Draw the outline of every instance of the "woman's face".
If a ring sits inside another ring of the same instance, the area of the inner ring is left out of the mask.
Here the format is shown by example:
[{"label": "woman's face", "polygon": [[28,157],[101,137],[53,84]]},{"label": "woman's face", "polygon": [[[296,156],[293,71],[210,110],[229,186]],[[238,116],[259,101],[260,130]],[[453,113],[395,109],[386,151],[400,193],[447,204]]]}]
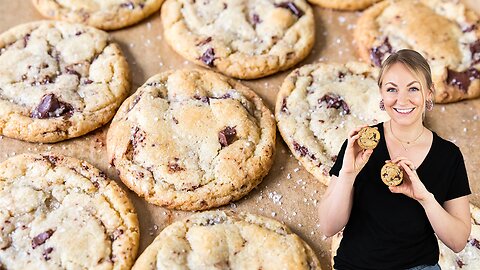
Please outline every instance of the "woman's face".
[{"label": "woman's face", "polygon": [[425,107],[425,99],[423,93],[425,92],[420,81],[401,63],[394,63],[384,74],[381,89],[381,95],[384,101],[385,109],[392,120],[401,125],[411,125],[419,121],[423,121],[422,117]]}]

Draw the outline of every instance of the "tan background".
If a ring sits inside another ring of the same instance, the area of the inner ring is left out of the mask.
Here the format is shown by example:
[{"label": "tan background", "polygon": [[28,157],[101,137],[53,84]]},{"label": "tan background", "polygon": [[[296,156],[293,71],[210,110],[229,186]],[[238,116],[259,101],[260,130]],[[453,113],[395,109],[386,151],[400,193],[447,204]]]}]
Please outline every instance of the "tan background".
[{"label": "tan background", "polygon": [[[330,269],[330,241],[321,236],[318,230],[317,206],[325,187],[297,163],[277,131],[277,139],[275,161],[271,171],[261,184],[244,198],[224,208],[246,211],[274,218],[284,222],[312,246],[325,269]],[[170,69],[187,68],[196,66],[183,59],[169,48],[164,40],[159,11],[137,25],[121,30],[111,32],[112,39],[120,45],[130,65],[132,76],[132,93],[150,77],[157,73]],[[426,125],[444,138],[454,141],[461,149],[464,155],[473,195],[470,200],[480,206],[480,154],[479,136],[480,122],[480,99],[447,105],[437,105],[432,112],[427,115]],[[352,36],[355,21],[361,12],[339,12],[315,7],[316,33],[316,42],[313,50],[306,60],[302,62],[298,66],[319,61],[330,61],[343,62],[358,59],[355,54]],[[114,169],[109,167],[106,158],[106,144],[105,137],[108,126],[78,138],[55,144],[37,144],[23,142],[0,136],[0,162],[18,153],[52,151],[85,160],[95,165],[120,183]],[[161,230],[173,221],[186,216],[189,212],[172,211],[149,204],[129,191],[129,196],[137,209],[141,230],[141,253]],[[28,0],[12,1],[8,0],[0,0],[0,33],[20,23],[43,19]],[[273,112],[277,90],[290,70],[262,79],[243,82],[261,96],[266,104]],[[473,8],[480,14],[480,6],[477,0],[464,0]]]}]

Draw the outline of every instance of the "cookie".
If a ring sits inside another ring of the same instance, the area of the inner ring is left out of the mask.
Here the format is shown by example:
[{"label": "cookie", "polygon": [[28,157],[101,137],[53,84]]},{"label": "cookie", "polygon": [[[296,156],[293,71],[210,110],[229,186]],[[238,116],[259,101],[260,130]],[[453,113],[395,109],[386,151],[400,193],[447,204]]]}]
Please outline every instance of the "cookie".
[{"label": "cookie", "polygon": [[312,49],[314,42],[314,18],[312,9],[305,0],[283,1],[279,0],[253,1],[242,0],[226,1],[204,1],[166,0],[162,8],[161,15],[165,37],[169,45],[179,54],[190,61],[202,66],[211,68],[235,78],[248,79],[260,78],[289,68],[305,58]]},{"label": "cookie", "polygon": [[380,138],[380,134],[377,128],[369,127],[363,127],[359,132],[360,135],[357,141],[357,143],[361,148],[366,149],[373,149],[378,145]]},{"label": "cookie", "polygon": [[362,10],[372,5],[377,2],[382,1],[380,0],[308,0],[310,3],[315,4],[319,6],[324,8],[328,8],[340,10],[346,10],[351,11]]},{"label": "cookie", "polygon": [[80,136],[101,126],[110,121],[118,107],[129,93],[129,75],[127,63],[118,45],[109,41],[107,33],[84,25],[50,21],[39,21],[16,26],[0,35],[0,135],[32,142],[55,142]]},{"label": "cookie", "polygon": [[403,180],[403,172],[401,168],[396,164],[391,162],[388,162],[382,167],[381,172],[381,178],[384,183],[388,186],[397,186],[401,184]]},{"label": "cookie", "polygon": [[422,0],[416,1],[401,0],[397,1],[383,1],[366,10],[359,19],[354,33],[354,37],[361,58],[370,63],[380,66],[381,62],[391,53],[405,48],[414,49],[423,55],[431,66],[433,82],[435,86],[435,103],[445,103],[454,102],[465,99],[472,99],[480,96],[480,20],[474,12],[466,8],[460,1],[450,0]]},{"label": "cookie", "polygon": [[87,162],[51,153],[44,154],[28,154],[18,155],[0,163],[0,269],[130,269],[136,256],[139,243],[139,227],[136,212],[124,191],[113,181],[106,178],[105,174]]},{"label": "cookie", "polygon": [[334,257],[337,255],[337,251],[340,245],[340,243],[343,238],[343,228],[341,231],[331,237],[331,254],[330,261],[333,268],[334,262]]},{"label": "cookie", "polygon": [[113,30],[123,28],[136,23],[147,17],[158,10],[163,2],[163,0],[91,0],[87,1],[65,0],[61,1],[53,0],[32,0],[35,7],[43,16],[51,19],[67,21],[75,23],[81,23],[105,30]]},{"label": "cookie", "polygon": [[175,222],[164,229],[138,259],[132,269],[266,269],[309,269],[313,270],[320,269],[320,264],[313,251],[304,241],[286,226],[275,220],[251,214],[220,211],[210,211],[195,214],[181,221]]},{"label": "cookie", "polygon": [[275,111],[279,130],[284,140],[293,154],[302,164],[305,168],[324,184],[328,184],[329,180],[328,173],[334,163],[343,143],[347,138],[348,132],[361,125],[370,124],[386,121],[389,117],[386,113],[380,110],[378,105],[381,98],[377,86],[378,69],[362,62],[350,62],[345,64],[333,63],[321,63],[304,66],[294,71],[285,79],[277,96]]},{"label": "cookie", "polygon": [[151,203],[169,208],[185,210],[202,210],[223,205],[235,200],[239,199],[260,183],[271,167],[276,135],[275,122],[271,113],[254,92],[236,81],[211,71],[199,70],[176,70],[158,74],[152,77],[123,103],[113,120],[107,135],[107,147],[109,160],[118,170],[122,181],[131,189]]},{"label": "cookie", "polygon": [[472,270],[476,270],[480,264],[480,209],[474,205],[470,204],[471,220],[472,227],[471,228],[471,233],[467,241],[466,247],[459,253],[455,253],[446,246],[439,240],[438,240],[440,252],[439,260],[439,264],[441,267],[441,269],[448,270],[453,269]]}]

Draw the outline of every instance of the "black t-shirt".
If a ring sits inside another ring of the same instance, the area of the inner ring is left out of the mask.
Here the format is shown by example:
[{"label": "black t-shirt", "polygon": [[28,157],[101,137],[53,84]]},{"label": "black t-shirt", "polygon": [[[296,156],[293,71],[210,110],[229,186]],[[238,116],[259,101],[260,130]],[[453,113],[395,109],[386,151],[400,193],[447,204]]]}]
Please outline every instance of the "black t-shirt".
[{"label": "black t-shirt", "polygon": [[[334,260],[334,269],[404,269],[424,264],[433,265],[438,262],[439,254],[438,244],[433,230],[421,205],[416,201],[402,194],[391,193],[380,177],[381,168],[390,158],[384,137],[383,124],[376,124],[381,135],[381,139],[364,168],[357,176],[354,185],[354,193],[352,209],[348,222],[344,228],[343,237]],[[433,133],[433,141],[427,156],[417,170],[420,179],[441,205],[446,201],[466,195],[471,194],[463,157],[458,147]],[[346,147],[347,141],[345,141],[329,174],[338,176],[341,168]]]}]

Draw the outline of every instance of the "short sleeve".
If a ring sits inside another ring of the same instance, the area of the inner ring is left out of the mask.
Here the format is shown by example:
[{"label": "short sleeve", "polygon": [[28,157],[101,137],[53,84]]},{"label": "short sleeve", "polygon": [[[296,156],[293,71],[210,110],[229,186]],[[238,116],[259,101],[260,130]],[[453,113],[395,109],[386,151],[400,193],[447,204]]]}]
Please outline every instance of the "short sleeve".
[{"label": "short sleeve", "polygon": [[329,173],[330,176],[334,175],[338,177],[340,171],[342,167],[344,155],[346,150],[346,145],[347,147],[348,140],[345,140],[337,156],[336,160]]},{"label": "short sleeve", "polygon": [[446,201],[457,198],[467,195],[471,194],[471,191],[469,185],[467,173],[463,157],[459,149],[457,148],[458,153],[453,168],[453,172],[450,183],[445,200]]}]

